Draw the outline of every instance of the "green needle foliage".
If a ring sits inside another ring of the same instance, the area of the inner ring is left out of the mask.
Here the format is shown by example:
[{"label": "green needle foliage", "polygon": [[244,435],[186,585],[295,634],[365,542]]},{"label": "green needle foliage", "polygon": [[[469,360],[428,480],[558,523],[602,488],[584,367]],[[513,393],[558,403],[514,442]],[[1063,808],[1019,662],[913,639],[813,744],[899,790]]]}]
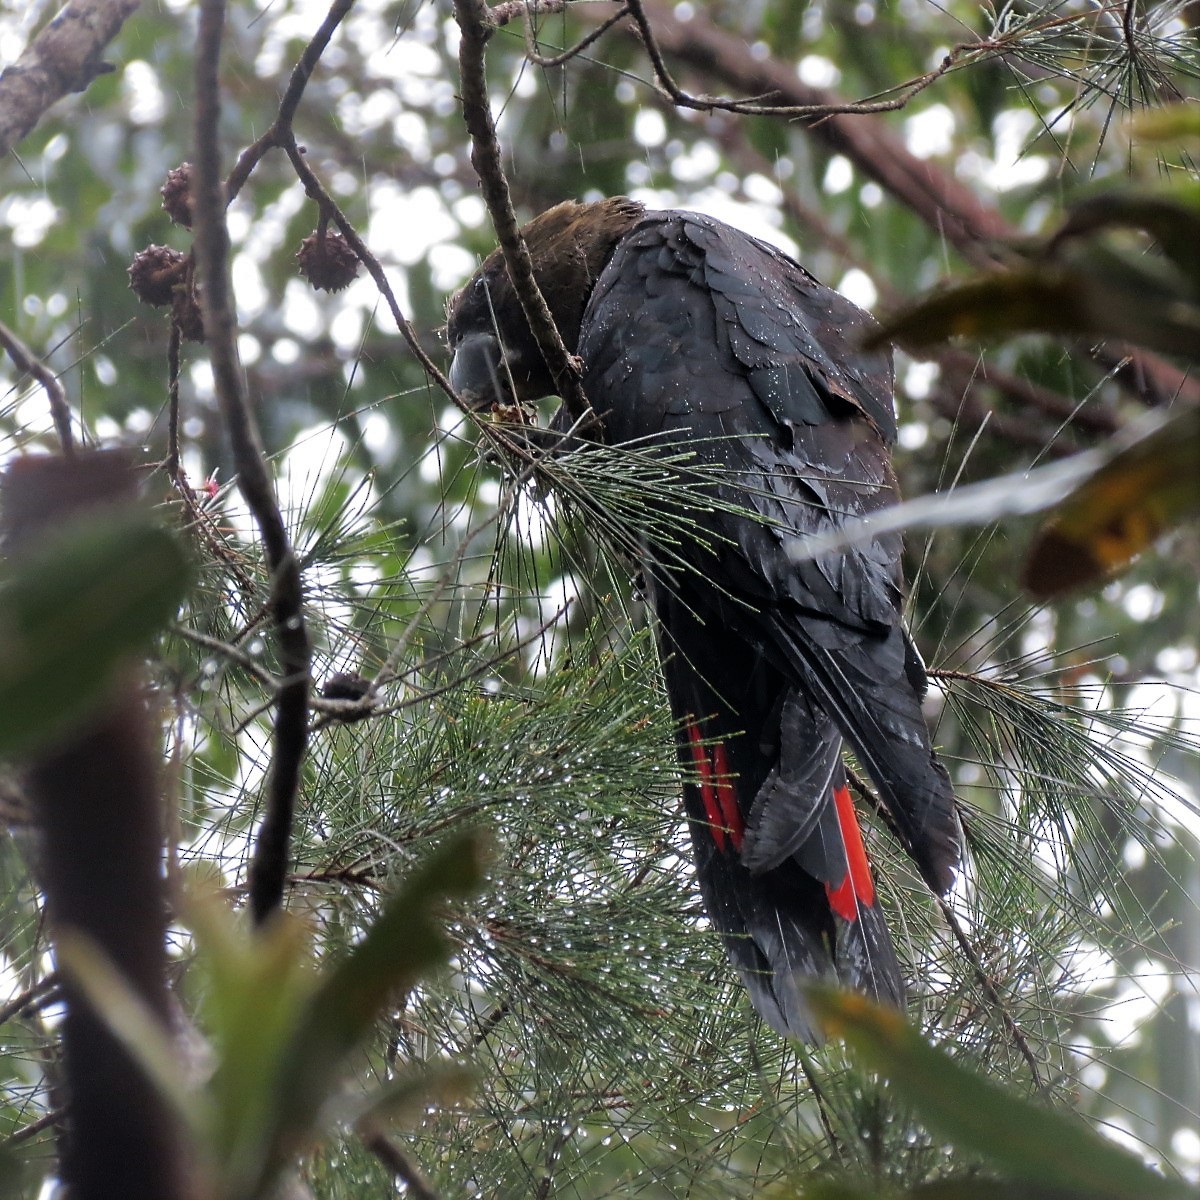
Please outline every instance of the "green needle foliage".
[{"label": "green needle foliage", "polygon": [[[1150,500],[1151,530],[1121,579],[1025,609],[1019,581],[1032,531],[1020,481],[1009,504],[909,539],[913,628],[932,669],[929,715],[962,803],[969,850],[963,878],[944,905],[920,881],[862,785],[858,806],[909,986],[913,1031],[828,1001],[847,1041],[789,1045],[758,1022],[709,927],[689,867],[679,764],[633,562],[644,540],[666,557],[723,503],[720,474],[698,470],[684,449],[570,447],[542,457],[519,432],[464,420],[427,381],[363,276],[343,293],[315,297],[295,278],[295,248],[326,217],[281,155],[261,159],[231,210],[238,330],[249,390],[302,578],[313,651],[313,708],[285,887],[289,919],[249,934],[238,912],[270,774],[274,704],[282,679],[271,618],[272,581],[233,476],[205,347],[171,348],[169,319],[126,289],[128,261],[142,246],[167,242],[185,259],[191,236],[159,209],[168,170],[193,154],[194,26],[179,5],[142,9],[103,56],[117,68],[50,113],[2,165],[0,315],[51,366],[85,440],[143,445],[165,460],[176,352],[184,480],[145,473],[155,524],[89,539],[57,557],[48,547],[44,588],[0,587],[0,622],[18,607],[39,631],[37,654],[12,675],[12,645],[0,643],[0,740],[100,695],[113,656],[143,651],[184,588],[179,529],[194,582],[149,657],[146,703],[162,734],[172,994],[183,1036],[145,1033],[145,1069],[185,1118],[215,1199],[267,1195],[293,1168],[317,1200],[385,1197],[1049,1196],[1175,1194],[1172,1159],[1194,1172],[1200,1067],[1188,1007],[1196,1002],[1195,541],[1183,525],[1194,497],[1183,488],[1195,409],[1173,412],[1149,447],[1174,486]],[[1022,242],[1014,258],[995,232],[1059,228],[1066,201],[1091,166],[1108,177],[1185,179],[1194,187],[1194,128],[1171,109],[1149,155],[1127,146],[1117,116],[1180,93],[1195,98],[1194,6],[645,2],[660,31],[691,23],[670,65],[698,95],[760,91],[745,71],[773,67],[843,98],[893,96],[950,57],[954,65],[896,110],[813,122],[667,107],[651,85],[652,63],[621,23],[560,66],[529,58],[567,48],[593,29],[596,4],[517,14],[488,43],[488,71],[511,187],[522,218],[566,197],[636,192],[654,206],[701,207],[795,247],[826,283],[891,299],[1002,260],[1019,274],[1010,329],[1065,293],[1038,291],[1041,265],[1066,275],[1068,344],[1045,337],[898,360],[898,463],[906,495],[946,492],[1082,451],[1121,472],[1131,426],[1173,397],[1129,385],[1120,350],[1092,359],[1092,341],[1150,327],[1185,345],[1194,301],[1194,203],[1077,208],[1069,238]],[[444,298],[495,244],[478,200],[457,98],[458,31],[446,5],[357,3],[316,65],[294,120],[306,161],[397,282],[400,306],[438,362]],[[61,968],[89,980],[98,1006],[135,1050],[141,1013],[89,953],[49,954],[36,838],[17,769],[0,773],[0,1192],[35,1197],[59,1168]],[[222,71],[227,166],[275,120],[287,77],[320,18],[295,4],[230,4]],[[0,389],[0,458],[53,448],[40,385],[14,367]],[[1133,1158],[1047,1114],[1035,1142],[1013,1129],[1062,1106],[1159,1164],[1172,1185],[1144,1184]],[[982,213],[970,237],[943,220],[969,188]],[[1091,303],[1133,280],[1156,305]],[[844,134],[873,123],[874,156],[857,158]]]}]

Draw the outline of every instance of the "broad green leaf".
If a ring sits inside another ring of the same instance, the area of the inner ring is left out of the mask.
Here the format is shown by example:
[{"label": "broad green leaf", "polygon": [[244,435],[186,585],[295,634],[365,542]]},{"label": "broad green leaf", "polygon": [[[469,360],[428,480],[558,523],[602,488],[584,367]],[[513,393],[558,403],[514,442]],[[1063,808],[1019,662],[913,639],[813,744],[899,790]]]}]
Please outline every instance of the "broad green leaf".
[{"label": "broad green leaf", "polygon": [[1063,499],[1052,519],[1040,531],[1024,564],[1023,583],[1036,598],[1045,599],[1077,586],[1097,582],[1129,562],[1172,526],[1200,516],[1200,409],[1187,409],[1120,451]]},{"label": "broad green leaf", "polygon": [[1076,238],[1105,229],[1130,228],[1141,230],[1152,236],[1180,269],[1184,284],[1190,283],[1192,296],[1200,295],[1200,191],[1194,181],[1190,180],[1170,194],[1142,191],[1105,191],[1073,204],[1065,222],[1055,235],[1051,248],[1070,238]]},{"label": "broad green leaf", "polygon": [[[212,1125],[206,1139],[224,1200],[247,1200],[264,1194],[274,1178],[305,1148],[340,1081],[346,1057],[368,1035],[390,996],[412,988],[428,971],[445,962],[448,952],[437,909],[449,898],[465,895],[478,885],[480,846],[470,834],[450,841],[422,865],[391,900],[357,946],[338,964],[320,976],[312,968],[307,933],[300,921],[282,913],[261,929],[244,932],[226,908],[216,900],[195,905],[189,917],[207,979],[204,1020],[220,1058],[210,1085]],[[434,1088],[464,1085],[464,1076],[448,1064],[445,1070],[408,1077],[357,1106],[366,1120],[378,1122],[394,1107]]]},{"label": "broad green leaf", "polygon": [[1196,1200],[1195,1188],[1158,1175],[1126,1151],[1103,1138],[1075,1116],[1041,1107],[1009,1092],[958,1064],[950,1055],[930,1044],[897,1013],[879,1006],[857,994],[816,987],[809,992],[810,1003],[830,1035],[842,1037],[865,1065],[886,1075],[897,1092],[913,1105],[930,1127],[953,1144],[983,1154],[1009,1180],[1104,1200]]},{"label": "broad green leaf", "polygon": [[145,510],[85,516],[45,535],[43,543],[6,565],[0,579],[0,756],[27,753],[49,741],[97,702],[122,662],[173,616],[187,589],[189,568],[181,544]]}]

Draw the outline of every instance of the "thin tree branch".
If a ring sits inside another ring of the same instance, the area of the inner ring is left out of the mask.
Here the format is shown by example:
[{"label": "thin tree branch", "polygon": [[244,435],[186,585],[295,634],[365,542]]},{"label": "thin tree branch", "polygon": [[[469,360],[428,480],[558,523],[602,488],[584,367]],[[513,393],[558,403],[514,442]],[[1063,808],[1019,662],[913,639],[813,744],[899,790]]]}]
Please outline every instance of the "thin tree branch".
[{"label": "thin tree branch", "polygon": [[46,390],[51,415],[64,456],[69,458],[75,453],[71,421],[71,413],[64,390],[56,374],[32,353],[12,330],[0,321],[0,344],[20,371],[29,375]]},{"label": "thin tree branch", "polygon": [[504,0],[490,9],[492,22],[498,28],[503,26],[518,18],[527,18],[543,15],[556,15],[564,12],[571,7],[590,0]]},{"label": "thin tree branch", "polygon": [[472,141],[471,160],[480,181],[482,194],[492,219],[507,268],[527,320],[566,409],[572,418],[596,420],[581,386],[579,361],[567,351],[534,275],[531,258],[519,228],[501,158],[501,153],[487,93],[485,63],[485,48],[496,28],[493,17],[483,0],[454,0],[455,17],[461,32],[459,52],[460,82],[464,119]]},{"label": "thin tree branch", "polygon": [[469,414],[473,411],[456,396],[448,380],[424,349],[415,331],[401,309],[381,264],[370,250],[310,167],[291,134],[284,139],[283,147],[309,197],[316,201],[324,215],[334,223],[361,261],[382,295],[403,338],[429,377],[461,411]]},{"label": "thin tree branch", "polygon": [[938,906],[962,953],[970,964],[993,1009],[999,1016],[1008,1035],[1029,1067],[1032,1082],[1040,1096],[1048,1102],[1054,1100],[1041,1075],[1041,1068],[1023,1032],[1009,1011],[948,901],[941,897],[937,897]]},{"label": "thin tree branch", "polygon": [[[858,121],[848,115],[803,121],[804,129],[832,150],[845,156],[868,178],[873,179],[939,232],[970,261],[986,265],[996,261],[991,246],[1013,235],[1013,228],[962,183],[944,174],[936,164],[916,158],[882,122]],[[661,49],[703,74],[750,94],[774,94],[791,106],[826,110],[844,107],[840,97],[829,90],[808,85],[798,78],[792,66],[777,59],[755,57],[745,40],[718,28],[699,11],[687,22],[678,21],[666,0],[641,0]]]},{"label": "thin tree branch", "polygon": [[[1027,1063],[1035,1089],[1046,1099],[1051,1099],[1041,1075],[1041,1069],[1027,1039],[1006,1006],[950,905],[942,896],[934,896],[949,928],[994,1010],[999,1016],[1013,1044]],[[857,772],[847,766],[847,777],[855,792],[863,799],[903,845],[892,816],[883,806],[876,795]]]},{"label": "thin tree branch", "polygon": [[[918,159],[883,122],[855,120],[840,97],[825,89],[810,86],[798,78],[792,65],[772,58],[756,59],[747,40],[722,30],[698,10],[688,21],[679,21],[669,0],[638,0],[661,50],[703,74],[751,95],[775,95],[795,108],[823,109],[839,115],[799,118],[807,131],[833,151],[847,157],[864,176],[874,180],[953,246],[966,260],[978,266],[992,266],[1003,257],[1003,244],[1018,238],[1020,233],[997,211],[933,161]],[[1200,383],[1154,353],[1118,345],[1103,345],[1090,351],[1095,360],[1141,401],[1155,406],[1170,403],[1177,397],[1200,397]]]},{"label": "thin tree branch", "polygon": [[56,990],[60,981],[56,971],[52,971],[43,978],[7,1003],[0,1007],[0,1026],[38,1002],[44,1004],[46,994]]},{"label": "thin tree branch", "polygon": [[304,619],[301,571],[276,499],[256,423],[246,398],[244,377],[236,350],[236,319],[229,272],[230,243],[226,224],[218,136],[220,110],[219,67],[224,15],[223,0],[202,0],[196,60],[196,149],[193,167],[193,198],[196,266],[205,328],[217,397],[231,442],[240,490],[260,529],[272,580],[271,608],[279,647],[283,681],[276,699],[273,754],[264,815],[254,847],[250,868],[250,903],[255,920],[261,922],[282,903],[294,811],[300,780],[300,767],[307,746],[311,648]]},{"label": "thin tree branch", "polygon": [[30,132],[48,109],[67,93],[84,91],[96,77],[114,69],[99,56],[139,5],[139,0],[70,0],[38,34],[15,62],[0,74],[0,156],[5,155]]},{"label": "thin tree branch", "polygon": [[[566,50],[554,55],[543,55],[537,48],[536,33],[532,18],[534,13],[527,11],[524,25],[526,44],[526,58],[535,65],[541,67],[558,67],[581,54],[597,41],[611,28],[629,14],[628,4],[622,4],[618,11],[612,15]],[[497,10],[493,8],[492,13],[495,20]]]},{"label": "thin tree branch", "polygon": [[704,112],[724,111],[744,115],[771,116],[794,118],[822,118],[837,115],[867,115],[895,111],[904,107],[918,94],[964,60],[973,60],[1002,52],[1000,47],[990,42],[962,44],[946,54],[936,68],[897,87],[900,94],[889,100],[770,105],[764,102],[773,92],[738,100],[706,95],[692,95],[680,87],[672,77],[641,0],[627,0],[627,6],[643,42],[660,89],[678,106]]},{"label": "thin tree branch", "polygon": [[354,0],[335,0],[321,25],[306,47],[293,70],[276,116],[270,128],[240,155],[226,182],[227,204],[236,196],[261,158],[272,148],[286,148],[287,141],[292,137],[292,125],[305,89],[318,62],[337,28],[353,6]]},{"label": "thin tree branch", "polygon": [[69,1115],[67,1110],[62,1108],[52,1110],[12,1133],[2,1144],[4,1148],[10,1148],[31,1139],[47,1129],[58,1125]]},{"label": "thin tree branch", "polygon": [[405,1153],[380,1131],[375,1129],[363,1129],[359,1133],[364,1146],[382,1162],[405,1187],[405,1195],[418,1200],[439,1200],[439,1196],[426,1179],[424,1175]]}]

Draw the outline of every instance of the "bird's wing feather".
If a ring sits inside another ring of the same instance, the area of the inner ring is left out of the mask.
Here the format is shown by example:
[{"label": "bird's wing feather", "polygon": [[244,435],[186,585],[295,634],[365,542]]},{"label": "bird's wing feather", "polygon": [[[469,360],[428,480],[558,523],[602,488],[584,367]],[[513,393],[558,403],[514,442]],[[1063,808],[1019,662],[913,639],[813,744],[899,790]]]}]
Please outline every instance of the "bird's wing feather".
[{"label": "bird's wing feather", "polygon": [[614,443],[654,438],[692,451],[696,465],[716,472],[712,489],[720,504],[687,513],[704,535],[676,550],[703,580],[719,579],[721,587],[687,588],[697,605],[787,668],[800,686],[819,701],[868,769],[926,877],[940,891],[949,886],[957,860],[957,825],[949,779],[931,751],[921,712],[925,675],[901,626],[900,541],[892,537],[799,562],[790,550],[807,534],[825,534],[896,499],[887,446],[895,427],[890,356],[858,348],[871,319],[779,252],[722,224],[694,214],[662,213],[646,217],[618,246],[593,290],[580,331],[585,389]]}]

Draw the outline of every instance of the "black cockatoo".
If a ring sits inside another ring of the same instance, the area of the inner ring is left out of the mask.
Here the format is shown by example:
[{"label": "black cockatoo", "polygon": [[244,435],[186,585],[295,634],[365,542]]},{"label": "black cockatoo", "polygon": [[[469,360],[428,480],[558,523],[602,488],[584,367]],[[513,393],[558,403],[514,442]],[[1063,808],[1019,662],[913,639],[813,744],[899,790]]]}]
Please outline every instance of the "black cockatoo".
[{"label": "black cockatoo", "polygon": [[[603,441],[690,451],[693,469],[711,468],[713,503],[688,506],[688,535],[665,555],[647,541],[640,567],[656,624],[685,781],[684,794],[702,896],[759,1013],[779,1032],[812,1037],[800,986],[806,977],[832,976],[885,1003],[902,1004],[903,985],[849,791],[841,754],[848,745],[872,780],[894,828],[930,886],[941,895],[951,886],[959,859],[960,834],[949,777],[933,752],[920,706],[927,687],[925,668],[902,623],[901,545],[895,535],[809,560],[795,550],[805,535],[826,534],[897,499],[889,449],[896,433],[890,353],[860,348],[873,320],[782,252],[711,217],[683,211],[649,211],[626,197],[590,204],[560,203],[523,228],[538,282],[568,350],[581,359],[583,389],[602,426]],[[498,250],[450,302],[448,328],[454,388],[475,405],[533,400],[555,390]]]}]

